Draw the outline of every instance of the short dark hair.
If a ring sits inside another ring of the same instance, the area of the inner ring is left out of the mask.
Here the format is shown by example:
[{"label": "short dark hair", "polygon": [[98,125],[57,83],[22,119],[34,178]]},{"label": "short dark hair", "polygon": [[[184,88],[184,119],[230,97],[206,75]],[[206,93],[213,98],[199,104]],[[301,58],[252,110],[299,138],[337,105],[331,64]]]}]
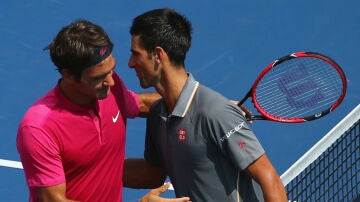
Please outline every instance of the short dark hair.
[{"label": "short dark hair", "polygon": [[134,18],[132,25],[130,29],[130,34],[133,36],[140,36],[140,42],[144,49],[150,54],[153,52],[156,46],[160,46],[166,51],[169,56],[169,58],[173,65],[177,66],[181,65],[184,66],[184,63],[187,51],[188,51],[191,45],[191,40],[192,28],[191,24],[185,16],[181,15],[174,10],[167,8],[157,9],[146,12]]},{"label": "short dark hair", "polygon": [[103,47],[107,47],[113,44],[112,43],[109,37],[102,27],[91,22],[83,19],[79,19],[66,26],[62,28],[54,39],[48,47],[50,51],[51,60],[57,67],[60,72],[63,69],[68,69],[70,73],[74,75],[75,79],[79,81],[81,77],[83,70],[89,67],[89,62],[94,54],[94,50]]}]

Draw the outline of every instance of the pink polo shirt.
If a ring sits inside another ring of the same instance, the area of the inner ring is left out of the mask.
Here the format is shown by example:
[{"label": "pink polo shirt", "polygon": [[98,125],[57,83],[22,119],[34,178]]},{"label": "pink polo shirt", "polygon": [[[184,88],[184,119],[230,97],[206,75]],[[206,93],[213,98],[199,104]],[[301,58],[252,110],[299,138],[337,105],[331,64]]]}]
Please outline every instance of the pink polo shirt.
[{"label": "pink polo shirt", "polygon": [[30,201],[39,201],[34,187],[54,186],[66,182],[66,194],[68,198],[83,201],[118,201],[122,201],[122,186],[123,163],[125,152],[126,119],[136,117],[139,113],[139,104],[136,94],[126,89],[125,85],[118,75],[114,74],[115,85],[111,89],[110,95],[106,98],[97,102],[98,115],[90,108],[71,103],[61,92],[58,85],[30,107],[19,126],[17,138],[17,146],[25,172],[26,179],[30,192]]}]

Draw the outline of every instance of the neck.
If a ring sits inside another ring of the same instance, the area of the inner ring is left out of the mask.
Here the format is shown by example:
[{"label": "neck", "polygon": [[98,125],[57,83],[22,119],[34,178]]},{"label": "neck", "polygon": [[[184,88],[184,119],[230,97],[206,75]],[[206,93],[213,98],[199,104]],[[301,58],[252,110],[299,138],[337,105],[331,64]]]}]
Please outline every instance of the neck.
[{"label": "neck", "polygon": [[68,83],[63,79],[62,78],[59,85],[60,87],[60,89],[64,96],[72,102],[72,103],[80,105],[88,106],[92,106],[94,105],[94,101],[87,98],[80,93],[76,91],[76,87]]},{"label": "neck", "polygon": [[162,77],[160,84],[156,89],[158,93],[162,95],[166,104],[169,115],[173,111],[181,93],[185,85],[188,78],[188,75],[184,68],[179,68],[181,69],[176,69],[176,71],[169,74],[164,74],[166,75]]}]

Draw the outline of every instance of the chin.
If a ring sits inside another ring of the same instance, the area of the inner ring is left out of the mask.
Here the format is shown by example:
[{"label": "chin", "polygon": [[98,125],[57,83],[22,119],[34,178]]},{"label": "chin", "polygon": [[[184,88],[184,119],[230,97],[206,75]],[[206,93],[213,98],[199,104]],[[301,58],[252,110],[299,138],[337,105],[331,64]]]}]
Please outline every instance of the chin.
[{"label": "chin", "polygon": [[106,96],[98,96],[97,99],[100,100],[107,98],[107,94]]},{"label": "chin", "polygon": [[97,95],[97,99],[101,100],[107,98],[109,96],[110,92],[110,90],[105,91],[107,92],[99,92]]},{"label": "chin", "polygon": [[147,89],[148,88],[152,86],[147,83],[141,82],[140,85],[143,89]]}]

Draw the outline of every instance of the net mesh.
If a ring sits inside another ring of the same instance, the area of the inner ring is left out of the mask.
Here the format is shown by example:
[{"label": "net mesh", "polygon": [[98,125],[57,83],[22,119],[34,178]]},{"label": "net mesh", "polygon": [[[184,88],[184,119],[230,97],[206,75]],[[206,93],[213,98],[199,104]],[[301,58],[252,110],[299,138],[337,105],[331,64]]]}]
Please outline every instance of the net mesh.
[{"label": "net mesh", "polygon": [[313,147],[288,169],[281,177],[287,192],[289,201],[345,201],[360,201],[360,105],[359,105],[351,112]]}]

